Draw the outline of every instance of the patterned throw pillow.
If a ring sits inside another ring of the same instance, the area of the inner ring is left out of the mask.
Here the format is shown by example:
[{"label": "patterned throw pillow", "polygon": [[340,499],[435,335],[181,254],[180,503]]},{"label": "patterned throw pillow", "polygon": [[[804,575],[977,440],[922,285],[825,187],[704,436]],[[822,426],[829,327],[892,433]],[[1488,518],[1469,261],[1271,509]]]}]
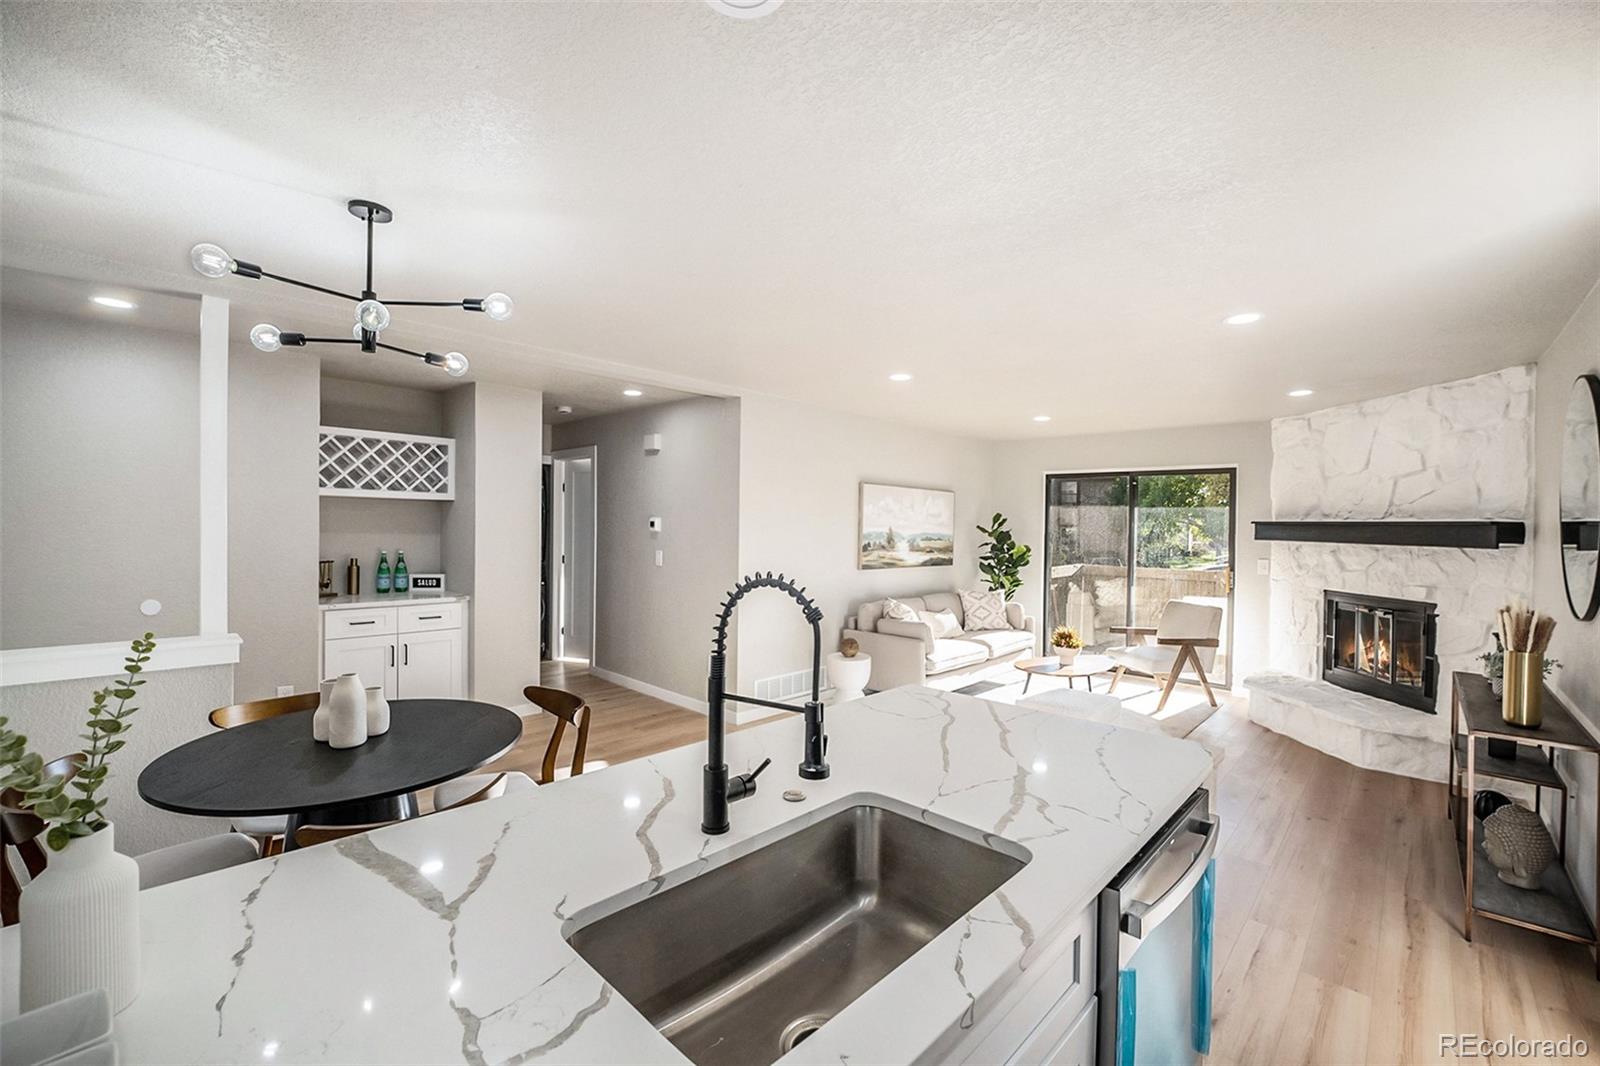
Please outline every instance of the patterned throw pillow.
[{"label": "patterned throw pillow", "polygon": [[892,598],[885,598],[883,609],[883,617],[896,621],[909,622],[917,622],[922,620],[917,611],[906,604]]},{"label": "patterned throw pillow", "polygon": [[965,631],[972,632],[1009,629],[1002,594],[996,591],[984,590],[959,591],[965,619]]},{"label": "patterned throw pillow", "polygon": [[933,637],[937,640],[960,637],[962,629],[953,612],[949,610],[925,612],[921,619],[931,627]]}]

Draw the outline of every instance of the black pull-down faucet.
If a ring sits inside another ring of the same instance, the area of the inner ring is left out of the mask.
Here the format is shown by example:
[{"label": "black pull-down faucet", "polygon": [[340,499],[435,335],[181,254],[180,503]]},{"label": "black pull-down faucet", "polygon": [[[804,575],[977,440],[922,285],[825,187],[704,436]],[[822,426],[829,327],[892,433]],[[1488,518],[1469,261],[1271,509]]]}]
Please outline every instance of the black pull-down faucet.
[{"label": "black pull-down faucet", "polygon": [[804,779],[818,780],[828,778],[830,770],[825,760],[826,745],[820,689],[821,644],[820,623],[823,614],[799,587],[780,574],[775,579],[771,572],[747,576],[727,595],[715,627],[714,647],[710,657],[708,683],[708,759],[703,771],[703,832],[714,835],[729,831],[728,805],[755,792],[757,776],[771,763],[769,758],[751,772],[730,777],[724,755],[724,701],[730,700],[787,711],[798,710],[793,705],[725,692],[727,628],[735,608],[744,596],[757,588],[775,588],[789,595],[800,607],[813,632],[811,699],[802,706],[805,722],[804,754],[797,773]]}]

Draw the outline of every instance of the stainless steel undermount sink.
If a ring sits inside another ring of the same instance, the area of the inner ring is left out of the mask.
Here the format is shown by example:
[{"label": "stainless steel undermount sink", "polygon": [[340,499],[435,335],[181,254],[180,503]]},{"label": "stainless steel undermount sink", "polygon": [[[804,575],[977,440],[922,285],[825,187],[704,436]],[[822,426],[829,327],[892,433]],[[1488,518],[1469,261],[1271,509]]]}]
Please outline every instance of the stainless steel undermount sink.
[{"label": "stainless steel undermount sink", "polygon": [[573,948],[687,1057],[700,1066],[768,1064],[779,1058],[1011,878],[1032,857],[1018,845],[928,815],[938,829],[912,808],[880,796],[848,798],[836,812],[667,889],[616,909],[615,904],[649,889],[645,886],[588,910],[604,916],[574,915],[566,935]]}]

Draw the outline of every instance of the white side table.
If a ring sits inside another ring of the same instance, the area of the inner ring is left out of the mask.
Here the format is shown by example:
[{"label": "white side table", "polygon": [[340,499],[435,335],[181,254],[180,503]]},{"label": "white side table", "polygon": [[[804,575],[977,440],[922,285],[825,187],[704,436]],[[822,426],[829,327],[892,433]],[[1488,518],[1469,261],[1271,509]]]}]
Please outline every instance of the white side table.
[{"label": "white side table", "polygon": [[866,686],[870,678],[872,661],[870,656],[861,652],[852,658],[847,658],[838,652],[828,654],[826,661],[826,670],[830,684],[834,690],[833,703],[842,703],[862,697]]}]

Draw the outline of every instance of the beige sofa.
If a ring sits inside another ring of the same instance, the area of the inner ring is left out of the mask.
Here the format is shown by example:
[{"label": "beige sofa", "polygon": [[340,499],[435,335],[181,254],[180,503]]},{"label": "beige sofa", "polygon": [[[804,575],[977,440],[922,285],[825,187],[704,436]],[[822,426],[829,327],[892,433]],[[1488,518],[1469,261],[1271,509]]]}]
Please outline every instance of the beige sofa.
[{"label": "beige sofa", "polygon": [[[870,689],[884,690],[904,685],[928,685],[952,690],[997,664],[1034,655],[1034,619],[1025,616],[1019,603],[1006,603],[1006,616],[1011,629],[973,632],[936,640],[928,623],[899,621],[883,618],[883,600],[862,604],[853,618],[847,619],[841,637],[854,638],[872,659]],[[961,624],[965,619],[959,594],[941,592],[919,597],[894,597],[918,612],[949,610]]]}]

